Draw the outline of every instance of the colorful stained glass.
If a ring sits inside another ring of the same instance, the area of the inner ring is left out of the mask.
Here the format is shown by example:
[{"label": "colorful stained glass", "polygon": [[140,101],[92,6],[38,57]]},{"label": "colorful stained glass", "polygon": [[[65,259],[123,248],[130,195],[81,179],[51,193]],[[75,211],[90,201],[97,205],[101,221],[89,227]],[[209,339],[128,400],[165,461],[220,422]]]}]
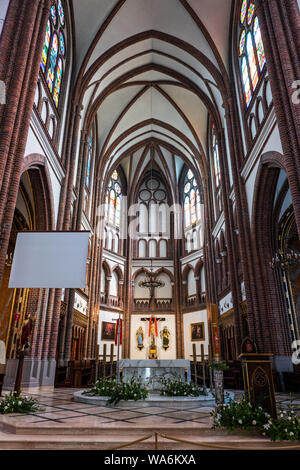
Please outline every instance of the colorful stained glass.
[{"label": "colorful stained glass", "polygon": [[48,20],[46,30],[45,36],[42,53],[41,62],[40,64],[43,71],[44,73],[45,71],[47,60],[51,36],[51,29],[50,20]]},{"label": "colorful stained glass", "polygon": [[191,214],[191,223],[193,224],[197,221],[196,210],[196,195],[194,189],[192,189],[190,195]]},{"label": "colorful stained glass", "polygon": [[117,197],[116,200],[116,204],[115,221],[115,225],[119,227],[120,225],[121,208],[121,201],[120,197]]},{"label": "colorful stained glass", "polygon": [[114,190],[111,190],[110,192],[109,209],[109,222],[113,224],[114,224],[115,220],[115,216],[116,200],[116,195]]},{"label": "colorful stained glass", "polygon": [[251,3],[249,7],[247,17],[247,21],[248,25],[250,25],[253,19],[254,14],[255,10],[255,6],[254,3]]},{"label": "colorful stained glass", "polygon": [[198,189],[196,192],[196,201],[197,215],[197,219],[200,220],[201,218],[201,206],[200,193]]},{"label": "colorful stained glass", "polygon": [[56,26],[57,20],[57,16],[56,9],[55,5],[52,5],[50,9],[50,15],[54,26]]},{"label": "colorful stained glass", "polygon": [[191,187],[190,183],[187,183],[185,186],[184,191],[185,193],[189,192]]},{"label": "colorful stained glass", "polygon": [[53,35],[51,47],[50,52],[50,59],[47,74],[46,80],[50,91],[51,93],[53,90],[53,85],[56,66],[58,53],[58,38],[56,33],[53,34]]},{"label": "colorful stained glass", "polygon": [[185,227],[187,227],[189,226],[191,222],[190,221],[190,204],[189,197],[187,197],[186,196],[184,205],[185,221]]},{"label": "colorful stained glass", "polygon": [[242,60],[242,78],[245,96],[245,97],[247,108],[252,98],[252,94],[250,85],[250,81],[249,76],[247,62],[245,56]]},{"label": "colorful stained glass", "polygon": [[191,170],[189,170],[187,174],[187,178],[190,179],[194,177],[194,176]]},{"label": "colorful stained glass", "polygon": [[64,26],[65,22],[65,17],[63,8],[62,3],[62,1],[60,0],[58,0],[58,12],[60,20],[61,25]]},{"label": "colorful stained glass", "polygon": [[214,174],[216,186],[217,189],[220,185],[221,177],[220,163],[219,148],[219,146],[216,134],[215,136],[215,132],[213,129],[213,144],[214,164]]},{"label": "colorful stained glass", "polygon": [[55,83],[53,91],[53,99],[56,105],[57,107],[58,105],[59,99],[61,86],[62,80],[62,76],[63,72],[62,67],[62,61],[60,57],[58,60],[56,74]]},{"label": "colorful stained glass", "polygon": [[243,0],[242,6],[241,9],[240,19],[242,24],[244,23],[246,15],[247,10],[248,0]]},{"label": "colorful stained glass", "polygon": [[90,184],[90,173],[91,169],[92,151],[92,138],[90,135],[89,139],[89,143],[88,158],[87,164],[86,177],[86,187],[89,188]]},{"label": "colorful stained glass", "polygon": [[115,181],[119,180],[118,179],[118,174],[116,170],[112,173],[112,174],[111,178]]},{"label": "colorful stained glass", "polygon": [[263,68],[266,62],[266,59],[264,49],[259,22],[258,17],[256,17],[254,21],[253,31],[254,35],[254,37],[257,53],[260,72]]},{"label": "colorful stained glass", "polygon": [[248,60],[250,72],[250,76],[253,90],[255,90],[256,86],[258,82],[258,72],[255,55],[254,50],[252,37],[252,33],[248,31],[246,45]]},{"label": "colorful stained glass", "polygon": [[184,220],[185,228],[195,223],[199,220],[200,216],[200,209],[197,204],[200,204],[200,198],[199,191],[196,180],[192,171],[188,170],[185,178],[183,191],[185,196],[184,201],[184,213],[185,215]]},{"label": "colorful stained glass", "polygon": [[245,50],[245,46],[246,32],[244,28],[243,30],[240,37],[239,52],[240,57],[242,54],[243,56],[243,54]]},{"label": "colorful stained glass", "polygon": [[112,175],[109,181],[109,185],[106,193],[105,204],[105,217],[107,221],[116,226],[119,227],[121,222],[121,210],[122,196],[122,192],[119,175],[117,171],[115,170]]},{"label": "colorful stained glass", "polygon": [[65,42],[64,37],[62,32],[60,31],[59,35],[59,39],[60,53],[63,56],[65,56]]}]

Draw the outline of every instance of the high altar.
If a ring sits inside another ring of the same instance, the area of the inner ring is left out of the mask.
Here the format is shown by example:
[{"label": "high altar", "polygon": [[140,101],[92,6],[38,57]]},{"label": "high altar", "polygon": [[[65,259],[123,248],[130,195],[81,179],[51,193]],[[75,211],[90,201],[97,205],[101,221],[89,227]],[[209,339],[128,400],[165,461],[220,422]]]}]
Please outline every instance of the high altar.
[{"label": "high altar", "polygon": [[175,375],[185,380],[186,376],[189,383],[191,379],[190,361],[181,359],[167,360],[152,359],[146,360],[123,359],[119,361],[122,369],[123,380],[126,382],[133,377],[140,377],[143,383],[145,383],[150,390],[159,390],[161,387],[159,381],[159,377],[171,378]]}]

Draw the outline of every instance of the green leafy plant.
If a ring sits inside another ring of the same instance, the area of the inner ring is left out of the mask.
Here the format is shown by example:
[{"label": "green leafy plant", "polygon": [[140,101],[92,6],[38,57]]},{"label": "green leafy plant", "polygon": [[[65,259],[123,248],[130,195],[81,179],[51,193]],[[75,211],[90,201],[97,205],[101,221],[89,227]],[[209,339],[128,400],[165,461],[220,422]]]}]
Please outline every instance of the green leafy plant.
[{"label": "green leafy plant", "polygon": [[185,382],[183,379],[176,377],[170,378],[160,377],[159,381],[161,385],[160,395],[165,396],[171,397],[178,396],[191,397],[195,397],[203,395],[207,395],[207,393],[204,389],[197,386],[193,384]]},{"label": "green leafy plant", "polygon": [[211,363],[209,364],[209,368],[213,370],[215,369],[216,370],[226,371],[229,370],[229,367],[227,363],[223,362],[214,362],[216,363]]},{"label": "green leafy plant", "polygon": [[4,399],[0,400],[0,414],[17,413],[31,413],[39,410],[41,408],[37,404],[37,400],[33,398],[26,396],[22,396],[20,392],[11,392],[5,395]]},{"label": "green leafy plant", "polygon": [[277,419],[271,417],[269,413],[261,406],[257,405],[252,405],[247,399],[243,398],[238,401],[230,400],[228,404],[217,405],[211,414],[213,418],[213,429],[223,427],[231,432],[237,429],[243,429],[249,431],[257,431],[264,436],[268,437],[273,441],[293,440],[292,441],[300,440],[300,419],[291,405],[287,410],[280,409]]},{"label": "green leafy plant", "polygon": [[101,396],[110,398],[107,404],[117,404],[119,401],[124,400],[126,401],[131,400],[137,401],[138,400],[147,398],[149,394],[148,389],[144,386],[139,379],[132,377],[128,382],[124,382],[121,380],[118,384],[116,379],[108,379],[102,378],[97,381],[90,390],[83,392],[85,395],[94,396]]}]

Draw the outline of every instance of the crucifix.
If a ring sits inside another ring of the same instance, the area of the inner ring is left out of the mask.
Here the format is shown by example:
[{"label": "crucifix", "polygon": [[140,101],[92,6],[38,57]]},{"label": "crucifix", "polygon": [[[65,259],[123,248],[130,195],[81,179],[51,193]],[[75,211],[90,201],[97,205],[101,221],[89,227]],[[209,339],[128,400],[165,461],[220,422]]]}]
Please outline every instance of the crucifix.
[{"label": "crucifix", "polygon": [[153,313],[150,318],[141,318],[141,321],[149,321],[149,336],[151,336],[151,342],[149,352],[149,359],[157,359],[157,348],[156,344],[155,339],[158,335],[157,326],[157,322],[160,321],[165,321],[165,318],[156,318]]}]

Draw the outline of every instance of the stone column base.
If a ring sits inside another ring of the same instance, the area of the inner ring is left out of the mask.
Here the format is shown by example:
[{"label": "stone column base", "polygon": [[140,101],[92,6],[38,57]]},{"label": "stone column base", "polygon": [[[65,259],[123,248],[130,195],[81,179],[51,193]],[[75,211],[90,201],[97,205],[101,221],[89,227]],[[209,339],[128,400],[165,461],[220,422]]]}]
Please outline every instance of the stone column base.
[{"label": "stone column base", "polygon": [[[55,359],[47,359],[43,360],[32,358],[25,358],[24,361],[21,388],[25,390],[38,389],[42,387],[53,388],[55,379],[56,361]],[[12,390],[14,387],[16,376],[18,363],[18,359],[8,359],[6,367],[6,375],[4,380],[3,389],[6,390]]]}]

